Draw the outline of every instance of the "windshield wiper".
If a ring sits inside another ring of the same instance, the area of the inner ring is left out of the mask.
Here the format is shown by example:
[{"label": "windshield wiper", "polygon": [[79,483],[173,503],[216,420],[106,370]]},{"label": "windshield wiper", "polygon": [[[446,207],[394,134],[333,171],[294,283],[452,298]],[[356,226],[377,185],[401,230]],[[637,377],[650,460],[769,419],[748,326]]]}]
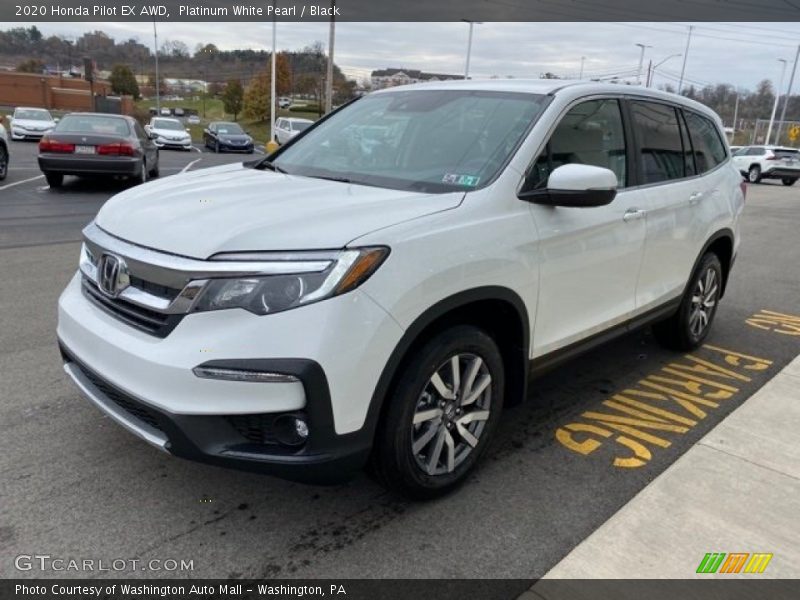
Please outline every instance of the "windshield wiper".
[{"label": "windshield wiper", "polygon": [[352,183],[351,179],[344,177],[336,176],[314,175],[309,175],[309,177],[326,180],[337,182],[346,183]]},{"label": "windshield wiper", "polygon": [[244,162],[245,166],[261,170],[266,169],[285,174],[289,173],[284,169],[266,158],[260,160],[251,162]]}]

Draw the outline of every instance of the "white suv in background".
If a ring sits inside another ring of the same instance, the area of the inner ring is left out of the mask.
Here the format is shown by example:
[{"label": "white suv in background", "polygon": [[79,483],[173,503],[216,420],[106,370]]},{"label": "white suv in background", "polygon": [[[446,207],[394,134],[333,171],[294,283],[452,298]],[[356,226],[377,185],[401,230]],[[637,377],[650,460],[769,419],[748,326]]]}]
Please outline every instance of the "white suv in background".
[{"label": "white suv in background", "polygon": [[[651,322],[658,340],[679,352],[694,349],[707,337],[736,256],[745,186],[730,159],[717,115],[687,98],[641,88],[557,80],[476,80],[407,86],[366,95],[312,126],[303,137],[260,160],[195,171],[133,188],[109,200],[85,229],[79,269],[59,300],[58,336],[67,372],[87,397],[115,421],[153,445],[180,457],[310,481],[336,481],[366,464],[388,486],[415,498],[437,497],[463,482],[489,443],[505,406],[524,400],[531,376],[610,338]],[[363,144],[361,131],[384,132]]]},{"label": "white suv in background", "polygon": [[299,118],[284,117],[277,119],[275,126],[275,137],[279,144],[284,144],[303,131],[312,125],[314,122],[308,119]]},{"label": "white suv in background", "polygon": [[800,153],[799,149],[767,145],[769,146],[749,146],[739,149],[732,157],[733,164],[750,183],[758,183],[764,179],[780,179],[785,186],[793,186],[800,176]]}]

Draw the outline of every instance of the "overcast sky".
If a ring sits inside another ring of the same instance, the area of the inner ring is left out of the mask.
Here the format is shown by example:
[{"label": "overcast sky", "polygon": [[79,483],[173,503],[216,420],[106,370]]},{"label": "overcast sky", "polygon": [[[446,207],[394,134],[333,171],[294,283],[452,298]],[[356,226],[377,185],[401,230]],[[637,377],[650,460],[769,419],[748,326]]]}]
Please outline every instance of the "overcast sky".
[{"label": "overcast sky", "polygon": [[[645,65],[685,51],[689,23],[486,23],[475,26],[470,74],[476,78],[493,76],[536,77],[547,70],[562,76],[579,76],[581,57],[585,56],[585,76],[604,76],[618,73],[635,77],[640,54],[637,43],[646,44]],[[372,69],[397,67],[463,75],[468,33],[467,23],[354,23],[338,22],[336,26],[335,60],[348,76],[362,80]],[[781,71],[780,57],[789,60],[785,87],[800,38],[800,23],[695,23],[686,68],[686,81],[698,85],[723,82],[751,89],[762,79],[771,79],[777,84]],[[198,42],[212,42],[222,49],[246,48],[261,49],[271,45],[271,23],[159,23],[159,43],[171,39],[183,41],[193,50]],[[46,35],[58,34],[76,37],[87,31],[101,29],[119,41],[132,37],[152,47],[152,25],[148,23],[35,23]],[[319,40],[327,47],[328,25],[324,23],[278,23],[278,49],[296,50]],[[655,84],[674,82],[680,73],[683,57],[672,57],[661,66]]]}]

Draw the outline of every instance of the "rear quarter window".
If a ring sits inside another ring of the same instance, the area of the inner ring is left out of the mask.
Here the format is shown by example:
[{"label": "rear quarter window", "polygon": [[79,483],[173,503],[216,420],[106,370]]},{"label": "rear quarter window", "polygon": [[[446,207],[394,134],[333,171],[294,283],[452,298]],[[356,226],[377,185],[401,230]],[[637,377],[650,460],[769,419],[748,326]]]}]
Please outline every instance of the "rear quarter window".
[{"label": "rear quarter window", "polygon": [[695,163],[698,174],[710,171],[723,162],[727,157],[724,143],[715,124],[708,118],[685,110],[684,114],[691,138],[695,159]]}]

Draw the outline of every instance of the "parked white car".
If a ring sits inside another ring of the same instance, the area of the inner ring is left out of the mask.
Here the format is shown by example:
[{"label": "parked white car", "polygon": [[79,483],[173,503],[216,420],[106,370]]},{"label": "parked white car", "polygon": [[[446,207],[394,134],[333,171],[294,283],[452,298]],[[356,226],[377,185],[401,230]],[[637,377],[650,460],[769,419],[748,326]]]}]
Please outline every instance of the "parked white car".
[{"label": "parked white car", "polygon": [[186,150],[190,150],[192,146],[191,135],[179,119],[172,118],[154,117],[149,124],[145,126],[145,130],[159,148],[176,148]]},{"label": "parked white car", "polygon": [[758,183],[764,179],[780,179],[785,186],[793,186],[800,176],[800,153],[799,149],[776,146],[749,146],[741,149],[733,156],[732,163],[750,183]]},{"label": "parked white car", "polygon": [[[736,256],[745,186],[731,162],[718,117],[706,107],[686,98],[645,88],[559,80],[469,80],[385,89],[358,99],[270,157],[181,174],[125,191],[106,202],[85,232],[79,269],[59,300],[58,336],[67,372],[84,394],[110,418],[156,447],[181,457],[310,481],[340,480],[369,461],[383,483],[412,497],[430,499],[464,482],[491,440],[504,406],[525,400],[530,377],[583,350],[648,323],[665,346],[684,352],[698,347],[707,337]],[[362,144],[356,133],[367,129],[380,146]]]},{"label": "parked white car", "polygon": [[284,144],[313,124],[311,120],[302,118],[284,117],[276,120],[275,129],[275,138],[279,144]]},{"label": "parked white car", "polygon": [[0,114],[0,181],[4,180],[7,175],[10,158],[9,153],[8,135],[3,123],[4,117]]},{"label": "parked white car", "polygon": [[190,115],[187,119],[188,124],[197,125],[201,123],[201,118],[197,115]]},{"label": "parked white car", "polygon": [[53,130],[57,122],[51,115],[48,110],[37,108],[17,107],[11,117],[10,130],[12,140],[36,139],[40,139],[47,133]]},{"label": "parked white car", "polygon": [[278,100],[278,104],[279,108],[284,109],[289,108],[287,107],[291,106],[292,102],[291,98],[287,97],[280,97]]}]

